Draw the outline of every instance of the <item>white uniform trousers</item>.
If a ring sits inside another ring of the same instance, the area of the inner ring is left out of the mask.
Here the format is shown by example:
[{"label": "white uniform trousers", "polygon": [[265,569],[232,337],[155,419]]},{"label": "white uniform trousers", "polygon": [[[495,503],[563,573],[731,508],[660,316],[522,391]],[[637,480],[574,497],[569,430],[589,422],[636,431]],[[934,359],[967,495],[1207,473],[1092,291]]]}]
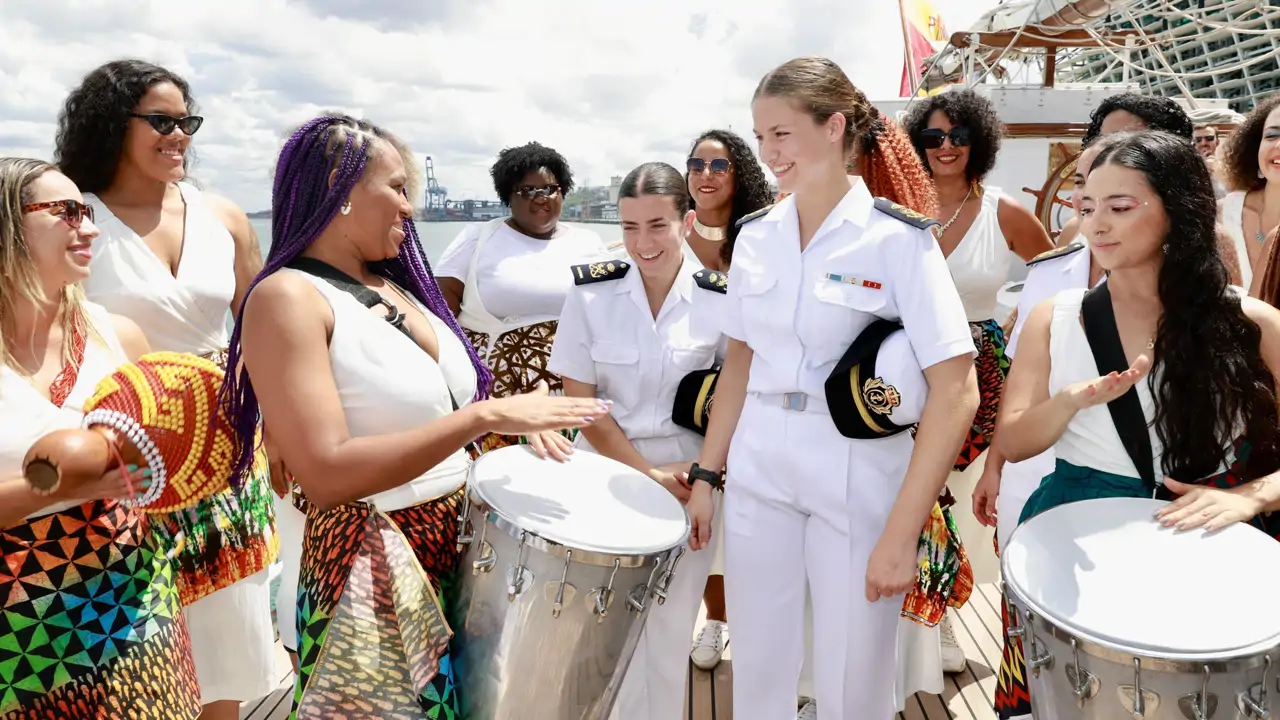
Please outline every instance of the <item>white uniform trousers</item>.
[{"label": "white uniform trousers", "polygon": [[1050,450],[1040,455],[1018,463],[1007,463],[1003,469],[1000,489],[997,499],[997,545],[1002,551],[1017,525],[1019,517],[1029,497],[1039,486],[1044,477],[1052,473],[1054,468],[1054,453]]},{"label": "white uniform trousers", "polygon": [[276,623],[281,643],[286,650],[296,653],[298,649],[297,624],[298,583],[306,516],[294,507],[291,494],[283,498],[277,497],[275,502],[277,529],[280,545],[279,559],[281,570],[275,600]]},{"label": "white uniform trousers", "polygon": [[[652,597],[644,629],[638,642],[611,713],[611,720],[677,720],[683,716],[686,700],[690,645],[708,575],[715,558],[714,548],[708,548],[695,552],[686,547],[678,564],[664,603],[659,605]],[[697,448],[692,446],[688,438],[660,438],[632,441],[643,457],[656,465],[696,459]],[[721,493],[715,491],[716,515],[720,515]],[[713,533],[719,530],[718,521],[713,527]]]},{"label": "white uniform trousers", "polygon": [[749,394],[731,446],[724,509],[726,600],[734,631],[734,710],[741,720],[791,720],[796,714],[796,690],[803,657],[806,579],[813,607],[814,693],[820,720],[888,720],[893,714],[897,625],[902,599],[868,604],[862,590],[867,561],[896,497],[911,449],[910,437],[858,443],[840,436],[825,411],[793,412]]}]

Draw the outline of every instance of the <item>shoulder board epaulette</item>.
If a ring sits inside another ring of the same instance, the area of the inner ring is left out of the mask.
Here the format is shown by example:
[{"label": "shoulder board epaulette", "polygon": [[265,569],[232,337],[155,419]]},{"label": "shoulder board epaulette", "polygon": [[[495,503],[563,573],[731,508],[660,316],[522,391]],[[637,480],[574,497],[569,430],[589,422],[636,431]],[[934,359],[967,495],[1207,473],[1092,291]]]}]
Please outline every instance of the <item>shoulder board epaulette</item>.
[{"label": "shoulder board epaulette", "polygon": [[883,213],[914,227],[921,229],[927,229],[933,226],[941,226],[938,221],[888,199],[877,197],[874,202],[875,208]]},{"label": "shoulder board epaulette", "polygon": [[771,211],[776,206],[772,204],[767,206],[746,215],[739,219],[735,224],[736,227],[740,227],[765,215]]},{"label": "shoulder board epaulette", "polygon": [[727,285],[728,277],[727,273],[716,271],[704,270],[697,271],[694,275],[695,282],[701,288],[722,294],[727,293]]},{"label": "shoulder board epaulette", "polygon": [[575,285],[582,285],[619,279],[625,276],[630,267],[629,263],[618,261],[603,261],[572,266]]},{"label": "shoulder board epaulette", "polygon": [[1029,267],[1045,261],[1057,258],[1065,257],[1085,248],[1085,245],[1081,243],[1071,243],[1069,245],[1044,252],[1038,255],[1026,262],[1026,266]]}]

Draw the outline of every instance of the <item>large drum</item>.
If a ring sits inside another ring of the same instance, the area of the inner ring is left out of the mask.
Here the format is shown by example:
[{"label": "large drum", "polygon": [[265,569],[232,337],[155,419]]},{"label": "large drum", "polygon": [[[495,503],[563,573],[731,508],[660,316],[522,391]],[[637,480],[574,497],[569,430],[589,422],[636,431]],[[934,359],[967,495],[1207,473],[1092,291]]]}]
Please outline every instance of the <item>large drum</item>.
[{"label": "large drum", "polygon": [[1165,502],[1147,499],[1112,498],[1077,502],[1049,510],[1017,527],[1001,554],[1006,594],[1010,601],[1010,635],[1019,638],[1026,661],[1034,718],[1038,720],[1208,719],[1280,718],[1280,614],[1274,611],[1280,594],[1280,543],[1248,525],[1236,525],[1215,533],[1164,529],[1152,516]]},{"label": "large drum", "polygon": [[459,591],[450,620],[459,640],[457,673],[465,717],[493,720],[545,718],[558,720],[605,719],[610,712],[651,605],[664,598],[690,530],[683,506],[654,480],[628,467],[592,452],[578,451],[565,463],[539,459],[526,446],[512,446],[488,452],[472,465],[459,542],[466,547]]}]

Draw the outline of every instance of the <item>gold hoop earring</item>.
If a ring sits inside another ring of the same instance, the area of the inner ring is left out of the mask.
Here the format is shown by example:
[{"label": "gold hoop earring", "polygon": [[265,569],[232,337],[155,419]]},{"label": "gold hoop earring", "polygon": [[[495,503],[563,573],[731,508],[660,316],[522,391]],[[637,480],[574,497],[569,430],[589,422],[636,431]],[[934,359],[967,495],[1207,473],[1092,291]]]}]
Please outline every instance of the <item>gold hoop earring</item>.
[{"label": "gold hoop earring", "polygon": [[348,199],[342,206],[340,211],[342,215],[349,215],[351,211],[351,204]]}]

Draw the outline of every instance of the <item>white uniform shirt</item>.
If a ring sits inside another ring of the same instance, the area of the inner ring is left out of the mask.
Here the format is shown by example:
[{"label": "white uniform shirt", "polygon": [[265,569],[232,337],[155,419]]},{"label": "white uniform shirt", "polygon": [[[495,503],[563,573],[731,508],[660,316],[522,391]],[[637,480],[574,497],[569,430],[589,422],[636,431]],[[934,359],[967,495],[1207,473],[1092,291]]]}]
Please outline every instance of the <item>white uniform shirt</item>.
[{"label": "white uniform shirt", "polygon": [[1070,254],[1039,261],[1030,267],[1019,296],[1016,322],[1011,334],[1006,353],[1011,359],[1015,355],[1021,333],[1027,319],[1037,305],[1064,290],[1088,287],[1091,258],[1091,251],[1086,247]]},{"label": "white uniform shirt", "polygon": [[799,227],[794,195],[786,198],[764,216],[743,226],[735,245],[723,322],[723,333],[748,344],[754,352],[747,391],[764,394],[803,392],[814,398],[824,398],[824,384],[840,357],[864,328],[877,318],[901,321],[923,369],[955,356],[976,354],[961,301],[939,247],[930,231],[916,228],[875,209],[873,197],[859,180],[830,214],[802,253],[799,244]]},{"label": "white uniform shirt", "polygon": [[[572,286],[563,309],[548,368],[552,373],[597,387],[597,396],[614,401],[611,416],[646,459],[656,464],[696,459],[703,438],[672,422],[672,409],[679,381],[692,371],[710,368],[715,360],[720,334],[715,324],[695,321],[695,307],[714,303],[723,296],[697,286],[692,276],[700,267],[685,256],[675,282],[655,319],[649,308],[640,271],[633,267],[620,279]],[[641,446],[642,441],[663,438],[678,439],[678,457],[650,457]],[[579,446],[586,442],[579,434]]]}]

